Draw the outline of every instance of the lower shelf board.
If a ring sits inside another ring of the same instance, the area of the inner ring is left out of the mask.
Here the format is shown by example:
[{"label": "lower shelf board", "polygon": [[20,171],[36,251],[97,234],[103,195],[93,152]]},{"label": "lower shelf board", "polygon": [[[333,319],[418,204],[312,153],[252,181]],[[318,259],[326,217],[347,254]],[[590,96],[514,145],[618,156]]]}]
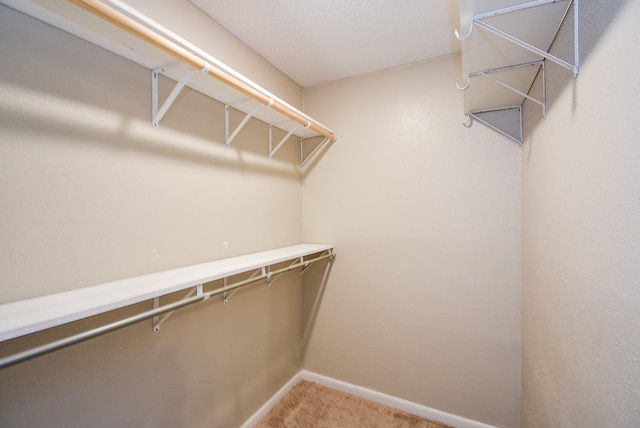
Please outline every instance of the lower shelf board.
[{"label": "lower shelf board", "polygon": [[322,252],[332,251],[333,246],[326,244],[300,244],[291,246],[224,259],[116,281],[8,303],[0,304],[0,342],[130,305],[201,285],[210,282]]}]

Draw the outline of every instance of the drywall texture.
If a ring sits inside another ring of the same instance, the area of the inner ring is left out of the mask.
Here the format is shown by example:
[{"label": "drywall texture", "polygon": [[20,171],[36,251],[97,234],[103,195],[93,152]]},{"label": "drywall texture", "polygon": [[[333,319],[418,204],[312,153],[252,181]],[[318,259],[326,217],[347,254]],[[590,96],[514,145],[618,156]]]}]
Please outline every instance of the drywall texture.
[{"label": "drywall texture", "polygon": [[[9,301],[301,242],[301,178],[297,145],[285,146],[272,161],[267,158],[267,125],[253,120],[228,149],[224,145],[223,105],[190,90],[184,91],[156,130],[150,123],[150,72],[139,66],[0,5],[0,271],[2,275],[0,301]],[[242,290],[226,305],[216,299],[178,311],[155,333],[147,322],[0,371],[0,427],[108,427],[237,427],[300,369],[301,297],[299,274],[290,273],[268,289],[260,285]],[[0,344],[2,355],[151,308],[150,302],[109,314]],[[250,53],[238,50],[236,61],[253,63],[253,74],[265,69],[263,84],[275,93],[302,93],[296,85],[281,77],[268,84],[269,76],[276,73],[261,60],[242,59]],[[180,19],[201,13],[182,4]],[[167,94],[170,86],[163,81],[163,93]],[[175,2],[161,2],[169,8]]]},{"label": "drywall texture", "polygon": [[[523,267],[523,427],[640,427],[640,157],[638,109],[640,86],[636,83],[640,60],[640,51],[635,37],[640,9],[639,1],[583,2],[581,50],[585,58],[579,78],[573,80],[566,71],[549,66],[549,95],[551,107],[545,120],[538,123],[528,114],[529,125],[522,155],[523,189],[522,253]],[[557,54],[572,53],[571,30],[564,28],[553,49]]]},{"label": "drywall texture", "polygon": [[[304,240],[324,239],[336,244],[337,257],[317,311],[314,329],[308,341],[304,362],[306,369],[484,423],[512,427],[519,426],[520,380],[520,146],[479,124],[469,129],[462,126],[462,96],[455,85],[460,65],[457,55],[304,90],[305,110],[331,123],[339,138],[305,174],[303,186]],[[305,304],[312,307],[313,301],[305,296]]]}]

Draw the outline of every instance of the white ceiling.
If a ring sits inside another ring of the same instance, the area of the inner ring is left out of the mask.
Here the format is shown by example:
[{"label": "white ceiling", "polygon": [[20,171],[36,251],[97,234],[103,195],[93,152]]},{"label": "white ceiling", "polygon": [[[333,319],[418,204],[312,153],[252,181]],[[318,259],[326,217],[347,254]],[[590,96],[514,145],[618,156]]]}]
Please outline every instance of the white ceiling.
[{"label": "white ceiling", "polygon": [[454,30],[459,26],[459,0],[189,0],[304,88],[331,81],[411,63],[460,51],[460,42],[454,37]]}]

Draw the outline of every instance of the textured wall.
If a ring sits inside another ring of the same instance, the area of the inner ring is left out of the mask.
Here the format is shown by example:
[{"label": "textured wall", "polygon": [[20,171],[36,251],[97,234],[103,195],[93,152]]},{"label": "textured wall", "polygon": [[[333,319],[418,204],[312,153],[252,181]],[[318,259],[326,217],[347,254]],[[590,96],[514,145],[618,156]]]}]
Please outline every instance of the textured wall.
[{"label": "textured wall", "polygon": [[304,176],[304,240],[326,239],[335,244],[338,255],[321,302],[305,356],[304,368],[488,424],[514,427],[519,425],[520,377],[520,146],[479,124],[469,129],[462,127],[462,95],[454,85],[459,72],[459,57],[447,57],[404,68],[386,71],[305,90],[305,109],[329,122],[340,138]]},{"label": "textured wall", "polygon": [[[267,125],[252,121],[229,149],[224,147],[223,105],[192,91],[185,91],[156,130],[150,123],[150,72],[143,68],[2,6],[0,12],[0,269],[2,273],[1,302],[105,282],[151,272],[297,243],[302,239],[301,178],[297,145],[285,146],[272,161],[267,158]],[[239,292],[227,306],[217,299],[179,311],[155,334],[148,322],[0,371],[0,427],[48,427],[126,426],[134,427],[226,427],[239,425],[300,368],[301,304],[300,279],[292,272],[268,290],[260,285]],[[133,308],[0,344],[3,355],[152,307],[148,302]],[[250,59],[248,49],[236,49],[236,63],[250,62],[254,76],[264,69],[263,84],[276,93],[302,94],[299,87],[281,76],[268,85],[274,70],[260,58]],[[204,18],[182,2],[180,19],[187,20],[191,11],[195,23]],[[161,2],[170,11],[175,2]]]},{"label": "textured wall", "polygon": [[[549,95],[551,107],[545,120],[538,122],[539,108],[527,106],[527,136],[523,151],[523,427],[639,427],[640,423],[640,159],[638,108],[640,85],[635,83],[640,63],[640,51],[635,37],[640,9],[640,2],[583,2],[581,50],[585,58],[580,76],[574,80],[567,71],[551,66],[549,70]],[[571,28],[565,28],[553,49],[558,54],[572,53]]]}]

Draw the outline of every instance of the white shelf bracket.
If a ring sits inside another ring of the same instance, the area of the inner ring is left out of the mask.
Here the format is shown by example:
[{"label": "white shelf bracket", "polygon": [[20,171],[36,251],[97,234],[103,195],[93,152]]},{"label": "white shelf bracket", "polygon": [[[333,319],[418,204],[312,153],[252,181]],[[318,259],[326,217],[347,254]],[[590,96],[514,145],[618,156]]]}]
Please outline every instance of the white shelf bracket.
[{"label": "white shelf bracket", "polygon": [[300,258],[300,262],[302,265],[301,270],[302,275],[310,265],[310,264],[305,262],[304,260],[304,256],[301,256]]},{"label": "white shelf bracket", "polygon": [[[228,299],[238,290],[234,290],[234,291],[230,296],[228,292],[223,292],[222,296],[223,304],[227,305],[226,304],[228,303]],[[228,280],[225,276],[225,278],[223,278],[223,288],[226,288],[228,285]]]},{"label": "white shelf bracket", "polygon": [[[230,135],[230,108],[234,106],[227,104],[225,106],[225,143],[228,148],[231,143],[248,122],[255,114],[259,109],[266,107],[262,105],[255,106],[252,110],[245,114],[245,116],[242,120]],[[272,98],[267,106],[271,107],[274,101]]]},{"label": "white shelf bracket", "polygon": [[272,159],[275,154],[281,147],[300,126],[301,125],[297,124],[288,132],[284,138],[282,138],[275,148],[272,148],[273,141],[272,130],[274,124],[269,124],[269,158]]},{"label": "white shelf bracket", "polygon": [[[469,78],[479,76],[483,76],[502,86],[523,97],[541,106],[543,119],[546,115],[546,74],[545,61],[541,60],[532,62],[515,65],[480,71],[469,74]],[[527,67],[532,67],[539,66],[542,73],[542,100],[538,99],[524,92],[493,76],[492,74],[515,69]]]},{"label": "white shelf bracket", "polygon": [[[160,326],[169,318],[172,316],[175,310],[169,312],[164,314],[162,317],[158,316],[153,316],[153,329],[156,333],[160,330]],[[190,298],[195,294],[199,296],[203,296],[203,286],[204,285],[200,284],[195,287],[191,288],[188,293],[184,296],[182,300],[186,300]],[[160,297],[155,297],[153,301],[154,311],[161,307],[160,302]],[[209,297],[205,296],[205,300]]]},{"label": "white shelf bracket", "polygon": [[[240,289],[236,289],[229,292],[224,292],[222,295],[223,303],[226,305],[229,301],[239,290]],[[248,279],[250,280],[258,276],[262,271],[261,269],[257,269]],[[223,280],[223,288],[226,288],[228,285],[228,278],[225,277]]]},{"label": "white shelf bracket", "polygon": [[[518,143],[522,144],[523,140],[522,119],[522,106],[509,107],[483,110],[469,112],[467,122],[462,124],[466,127],[470,127],[473,120],[477,120],[492,129]],[[511,125],[514,119],[510,117],[505,118],[506,115],[512,115],[515,114],[517,123],[515,130]]]},{"label": "white shelf bracket", "polygon": [[[304,166],[322,147],[330,141],[330,139],[328,138],[324,138],[306,157],[304,154],[304,144],[307,139],[301,138],[300,142],[301,146],[301,165]],[[315,138],[317,137],[313,137],[311,138]]]},{"label": "white shelf bracket", "polygon": [[[473,16],[469,34],[461,37],[456,30],[456,35],[459,40],[465,40],[469,38],[473,32],[474,26],[478,26],[527,50],[572,71],[574,77],[578,77],[580,65],[579,42],[579,0],[537,0],[526,3],[484,13]],[[562,1],[569,1],[573,3],[574,21],[574,65],[568,62],[532,45],[485,22],[484,19],[506,14],[539,6],[561,2]]]},{"label": "white shelf bracket", "polygon": [[[298,264],[302,265],[301,266],[301,274],[304,274],[307,269],[313,264],[313,261],[306,261],[304,260],[304,256],[300,256]],[[328,257],[330,262],[332,262],[335,258],[335,254],[332,250],[328,250],[321,253],[321,257],[325,257],[326,256]]]},{"label": "white shelf bracket", "polygon": [[159,93],[158,84],[159,76],[164,69],[161,67],[151,71],[152,79],[152,124],[154,127],[158,127],[159,123],[178,96],[195,71],[193,68],[188,68],[184,73],[160,108],[159,107]]},{"label": "white shelf bracket", "polygon": [[[270,282],[271,285],[281,277],[285,272],[281,272],[271,279]],[[298,264],[298,261],[294,259],[287,267],[287,271],[297,264]]]},{"label": "white shelf bracket", "polygon": [[262,267],[262,276],[265,277],[267,287],[270,288],[271,286],[272,277],[271,268],[270,266],[264,266],[266,267]]}]

